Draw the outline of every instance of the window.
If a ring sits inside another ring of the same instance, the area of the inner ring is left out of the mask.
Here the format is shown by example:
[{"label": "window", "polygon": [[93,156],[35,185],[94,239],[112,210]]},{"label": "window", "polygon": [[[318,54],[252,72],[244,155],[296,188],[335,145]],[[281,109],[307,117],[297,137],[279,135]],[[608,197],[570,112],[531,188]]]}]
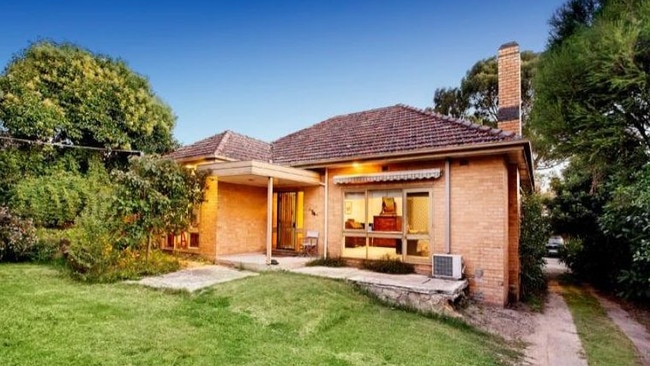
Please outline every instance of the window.
[{"label": "window", "polygon": [[405,193],[406,199],[406,225],[405,229],[406,247],[406,255],[416,257],[428,259],[431,254],[430,245],[430,234],[432,230],[431,205],[430,192],[426,191],[409,191]]},{"label": "window", "polygon": [[198,248],[199,246],[199,235],[200,234],[192,232],[194,233],[190,233],[190,238],[189,247],[192,248]]},{"label": "window", "polygon": [[343,235],[344,239],[343,248],[343,256],[351,258],[374,259],[389,257],[398,257],[418,261],[418,258],[428,258],[430,254],[430,247],[432,230],[431,199],[431,189],[399,189],[371,190],[345,192],[343,206]]}]

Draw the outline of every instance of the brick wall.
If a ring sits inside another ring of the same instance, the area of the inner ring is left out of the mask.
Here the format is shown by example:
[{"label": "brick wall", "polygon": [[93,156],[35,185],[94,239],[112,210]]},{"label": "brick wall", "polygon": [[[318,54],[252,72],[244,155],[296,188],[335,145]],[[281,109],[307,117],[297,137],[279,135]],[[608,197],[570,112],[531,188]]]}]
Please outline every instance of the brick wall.
[{"label": "brick wall", "polygon": [[266,244],[267,189],[263,188],[225,183],[221,182],[219,185],[216,227],[216,255],[223,255],[239,253],[265,252]]},{"label": "brick wall", "polygon": [[470,290],[473,296],[488,303],[505,304],[507,300],[508,280],[507,252],[508,248],[508,211],[507,172],[503,157],[488,157],[452,161],[451,167],[451,253],[462,255],[466,266],[465,272],[470,284]]},{"label": "brick wall", "polygon": [[520,213],[521,205],[519,172],[517,168],[516,164],[508,164],[508,214],[509,226],[508,230],[509,238],[508,248],[509,282],[509,299],[512,301],[518,301],[520,288],[520,269],[519,250],[520,228]]},{"label": "brick wall", "polygon": [[216,177],[208,177],[206,184],[207,186],[204,197],[205,201],[200,205],[199,240],[199,250],[200,255],[210,260],[215,260],[216,256],[216,249],[217,227],[218,189],[219,185]]},{"label": "brick wall", "polygon": [[498,116],[498,127],[503,130],[509,132],[513,132],[519,135],[522,135],[521,118],[521,62],[520,58],[519,47],[517,43],[513,42],[502,45],[498,51],[498,95],[499,99]]},{"label": "brick wall", "polygon": [[323,255],[324,251],[324,220],[325,216],[324,203],[324,187],[318,186],[314,187],[307,187],[303,188],[304,194],[304,223],[303,227],[305,236],[308,230],[313,230],[318,231],[319,235],[318,246],[318,251],[319,255]]}]

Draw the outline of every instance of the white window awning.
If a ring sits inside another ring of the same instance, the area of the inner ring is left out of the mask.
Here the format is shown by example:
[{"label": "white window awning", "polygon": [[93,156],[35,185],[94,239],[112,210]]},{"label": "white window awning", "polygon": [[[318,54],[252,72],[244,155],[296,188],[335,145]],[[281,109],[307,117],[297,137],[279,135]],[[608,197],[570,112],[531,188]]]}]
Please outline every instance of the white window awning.
[{"label": "white window awning", "polygon": [[442,173],[441,169],[424,169],[422,170],[418,170],[398,171],[375,173],[351,175],[342,175],[334,176],[333,180],[335,184],[356,184],[380,182],[403,181],[429,179],[436,179],[441,177]]}]

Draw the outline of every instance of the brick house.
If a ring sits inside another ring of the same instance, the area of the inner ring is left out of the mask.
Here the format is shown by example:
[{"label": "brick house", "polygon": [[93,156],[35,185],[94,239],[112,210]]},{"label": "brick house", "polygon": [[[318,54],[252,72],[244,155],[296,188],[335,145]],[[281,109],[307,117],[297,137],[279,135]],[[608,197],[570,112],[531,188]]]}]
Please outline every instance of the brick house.
[{"label": "brick house", "polygon": [[520,59],[518,45],[510,42],[499,49],[499,128],[495,129],[402,105],[397,105],[334,117],[269,143],[227,131],[178,149],[169,156],[186,165],[210,171],[206,200],[196,211],[196,220],[186,234],[168,237],[163,245],[174,249],[197,253],[214,260],[229,254],[260,252],[266,253],[268,262],[273,254],[299,252],[307,231],[318,231],[318,255],[342,257],[352,263],[386,257],[397,258],[415,265],[418,272],[432,274],[432,255],[456,255],[462,257],[465,277],[474,296],[491,303],[503,304],[518,298],[520,280],[518,251],[519,235],[520,192],[534,186],[530,142],[521,137],[520,104]]}]

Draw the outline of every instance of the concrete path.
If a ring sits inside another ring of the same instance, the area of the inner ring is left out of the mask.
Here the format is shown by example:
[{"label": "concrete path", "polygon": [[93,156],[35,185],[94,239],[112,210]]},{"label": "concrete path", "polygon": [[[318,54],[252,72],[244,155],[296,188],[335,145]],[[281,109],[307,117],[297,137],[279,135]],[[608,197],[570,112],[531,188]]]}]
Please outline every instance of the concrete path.
[{"label": "concrete path", "polygon": [[530,344],[526,351],[526,361],[532,365],[545,366],[557,365],[574,366],[586,366],[587,362],[584,356],[584,352],[574,323],[570,312],[560,292],[560,288],[556,279],[557,275],[565,272],[566,268],[559,263],[557,259],[549,258],[547,262],[546,272],[550,279],[549,284],[549,292],[544,313],[537,315],[535,332],[525,339]]},{"label": "concrete path", "polygon": [[637,349],[644,365],[650,365],[650,335],[645,327],[639,323],[617,304],[601,296],[594,290],[590,288],[591,294],[598,299],[600,304],[607,313],[609,317],[633,343]]},{"label": "concrete path", "polygon": [[135,283],[150,287],[174,289],[183,289],[191,292],[220,283],[231,281],[237,279],[258,275],[257,273],[246,271],[242,271],[218,265],[207,265],[193,268],[190,268],[167,274],[158,276],[147,277],[137,281],[126,281],[129,283]]}]

